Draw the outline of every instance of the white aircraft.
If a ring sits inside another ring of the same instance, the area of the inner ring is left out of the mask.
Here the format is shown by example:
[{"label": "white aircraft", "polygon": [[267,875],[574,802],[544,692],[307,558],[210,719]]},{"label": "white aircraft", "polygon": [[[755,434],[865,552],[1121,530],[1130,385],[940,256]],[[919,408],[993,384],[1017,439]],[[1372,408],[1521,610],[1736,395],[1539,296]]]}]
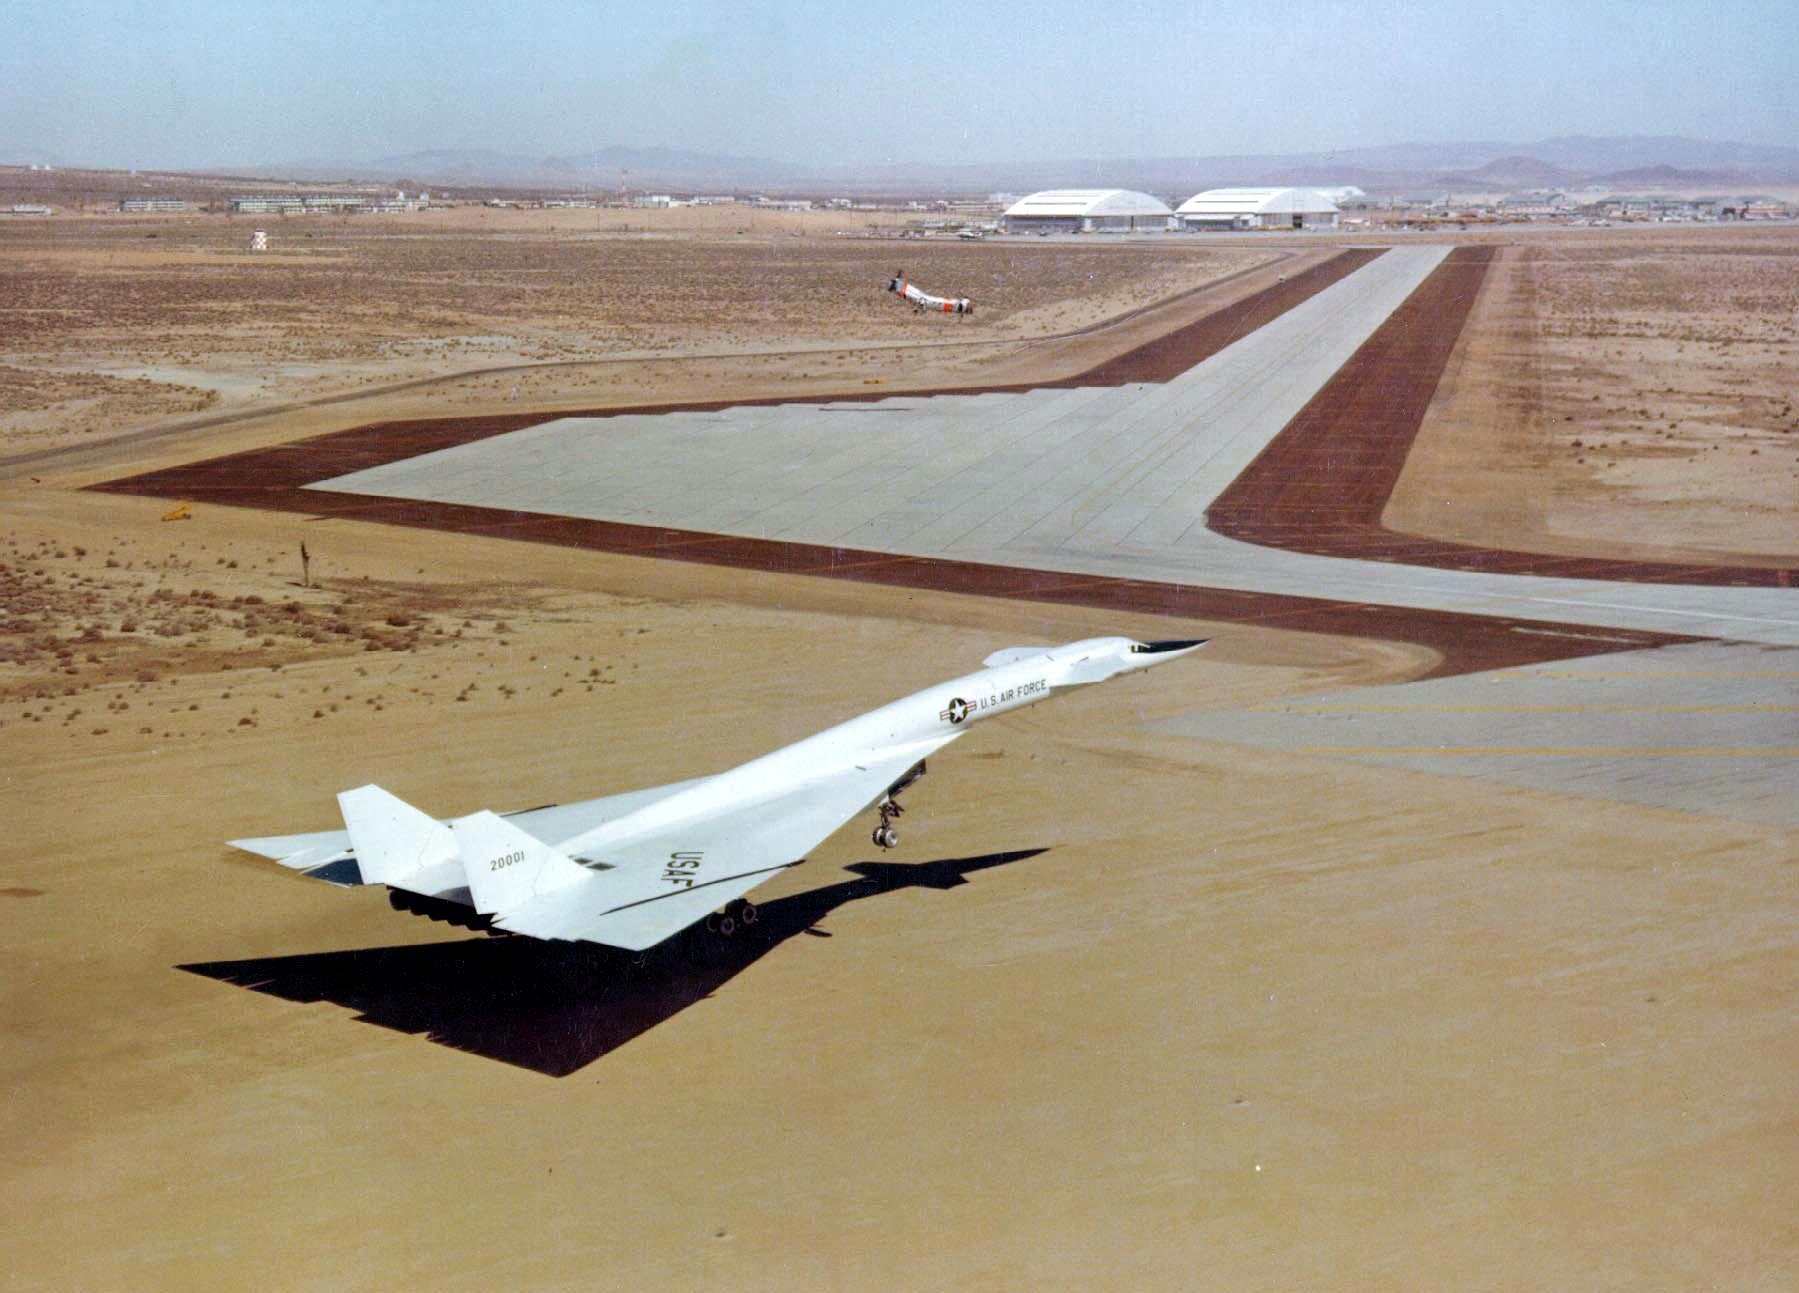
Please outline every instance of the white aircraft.
[{"label": "white aircraft", "polygon": [[936,296],[925,292],[903,278],[903,271],[898,271],[889,281],[887,289],[914,303],[917,310],[970,315],[973,311],[973,304],[969,298],[948,298]]},{"label": "white aircraft", "polygon": [[487,810],[447,821],[435,820],[374,784],[338,795],[346,830],[230,841],[234,846],[340,886],[387,884],[398,908],[545,939],[581,940],[632,950],[645,950],[703,919],[722,934],[756,918],[743,894],[790,866],[872,804],[878,813],[872,843],[886,850],[900,843],[892,822],[903,812],[897,796],[925,773],[925,759],[987,718],[1044,700],[1057,691],[1095,683],[1184,656],[1204,644],[1203,640],[1141,642],[1109,636],[1049,648],[1011,647],[986,657],[985,669],[926,689],[718,775],[592,800],[501,815]]}]

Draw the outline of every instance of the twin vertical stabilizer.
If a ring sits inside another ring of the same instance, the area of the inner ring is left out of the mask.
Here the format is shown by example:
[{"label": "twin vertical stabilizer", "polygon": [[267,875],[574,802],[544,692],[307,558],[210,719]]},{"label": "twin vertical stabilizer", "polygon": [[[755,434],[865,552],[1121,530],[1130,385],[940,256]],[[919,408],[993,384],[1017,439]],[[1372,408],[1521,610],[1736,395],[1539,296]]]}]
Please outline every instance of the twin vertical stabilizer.
[{"label": "twin vertical stabilizer", "polygon": [[464,885],[456,843],[448,826],[435,820],[376,785],[371,784],[338,794],[338,801],[364,884],[384,884],[432,896]]},{"label": "twin vertical stabilizer", "polygon": [[450,823],[475,909],[486,914],[501,913],[517,908],[540,894],[575,884],[595,874],[491,811],[482,811]]},{"label": "twin vertical stabilizer", "polygon": [[489,914],[512,909],[543,893],[575,883],[593,874],[563,854],[489,810],[446,823],[438,821],[376,785],[366,785],[338,796],[344,820],[364,883],[387,885],[426,895],[465,894],[479,912]]}]

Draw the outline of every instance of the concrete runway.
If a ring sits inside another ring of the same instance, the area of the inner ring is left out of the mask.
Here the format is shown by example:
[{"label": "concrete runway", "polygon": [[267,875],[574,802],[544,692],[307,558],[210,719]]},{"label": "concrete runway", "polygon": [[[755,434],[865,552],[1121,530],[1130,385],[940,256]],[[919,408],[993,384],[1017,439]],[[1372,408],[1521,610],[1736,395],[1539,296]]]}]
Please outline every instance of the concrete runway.
[{"label": "concrete runway", "polygon": [[1351,691],[1236,709],[1196,711],[1155,725],[1179,735],[1546,791],[1799,829],[1799,801],[1791,792],[1799,753],[1799,655],[1789,648],[1705,642]]},{"label": "concrete runway", "polygon": [[1167,383],[721,409],[714,411],[559,420],[319,482],[313,488],[1067,572],[1799,646],[1799,603],[1789,590],[1593,581],[1436,569],[1274,550],[1226,538],[1205,528],[1205,511],[1448,253],[1442,246],[1396,248]]}]

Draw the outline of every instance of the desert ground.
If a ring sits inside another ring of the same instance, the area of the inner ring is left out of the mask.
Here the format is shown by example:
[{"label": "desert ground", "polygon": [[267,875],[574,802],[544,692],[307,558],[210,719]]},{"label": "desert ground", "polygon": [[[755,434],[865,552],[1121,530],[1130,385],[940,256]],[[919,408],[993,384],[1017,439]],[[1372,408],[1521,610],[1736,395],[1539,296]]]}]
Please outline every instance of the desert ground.
[{"label": "desert ground", "polygon": [[[274,512],[96,493],[82,487],[157,467],[392,418],[1057,379],[1221,307],[1356,240],[897,243],[820,218],[615,228],[589,213],[464,211],[414,219],[276,222],[273,253],[249,257],[244,220],[74,218],[0,225],[0,768],[16,839],[4,867],[5,1191],[15,1217],[0,1274],[9,1288],[617,1286],[716,1288],[1790,1288],[1799,1278],[1799,1110],[1791,987],[1799,966],[1798,831],[1719,806],[1672,808],[1183,733],[1183,725],[1411,683],[1441,663],[1420,645],[736,570]],[[1791,566],[1799,541],[1794,422],[1798,230],[1589,231],[1507,240],[1479,296],[1386,517],[1393,529],[1525,550]],[[683,937],[646,960],[452,929],[231,851],[225,839],[335,826],[333,794],[372,779],[436,815],[564,801],[716,771],[974,665],[995,648],[1113,632],[1215,639],[1193,659],[991,722],[945,752],[910,795],[905,846],[879,857],[855,824],[757,894],[765,919],[731,944]],[[879,290],[892,269],[980,302],[967,321],[911,314]],[[1491,675],[1492,710],[1542,666]],[[1758,673],[1796,679],[1791,652],[1768,650]]]},{"label": "desert ground", "polygon": [[[1270,248],[1209,246],[1158,256],[1134,245],[1046,246],[894,238],[859,213],[524,211],[460,209],[372,219],[350,217],[22,220],[0,228],[0,277],[9,299],[0,346],[0,442],[12,449],[90,441],[186,412],[236,413],[424,379],[432,412],[497,402],[528,405],[677,397],[684,384],[798,391],[815,387],[937,380],[976,359],[989,364],[1027,342],[1062,337],[1287,257]],[[928,288],[974,298],[977,312],[948,321],[901,307],[883,289],[896,268]],[[270,233],[269,254],[247,251],[252,225]]]},{"label": "desert ground", "polygon": [[1409,533],[1553,553],[1776,565],[1794,552],[1799,481],[1799,240],[1792,230],[1733,230],[1617,239],[1600,236],[1518,239],[1500,248],[1474,325],[1467,329],[1385,518],[1390,528]]}]

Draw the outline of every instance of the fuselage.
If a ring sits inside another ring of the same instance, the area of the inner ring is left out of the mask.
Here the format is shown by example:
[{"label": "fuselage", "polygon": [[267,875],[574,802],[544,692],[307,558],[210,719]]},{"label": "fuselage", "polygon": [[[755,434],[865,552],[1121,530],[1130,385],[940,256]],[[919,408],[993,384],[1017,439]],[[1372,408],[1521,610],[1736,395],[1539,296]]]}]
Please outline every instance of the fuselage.
[{"label": "fuselage", "polygon": [[996,653],[1004,662],[921,690],[696,784],[566,842],[564,850],[600,853],[609,845],[666,828],[691,815],[767,798],[773,792],[803,786],[813,769],[852,764],[864,758],[890,759],[915,742],[922,756],[972,724],[1043,701],[1059,691],[1090,684],[1172,659],[1196,648],[1201,642],[1143,643],[1118,637],[1083,640],[1039,652],[1020,649]]},{"label": "fuselage", "polygon": [[972,302],[967,298],[947,298],[928,293],[900,277],[896,276],[889,281],[888,290],[912,302],[920,309],[948,313],[966,314],[974,312]]},{"label": "fuselage", "polygon": [[870,841],[881,850],[898,846],[899,796],[924,775],[925,761],[979,723],[1078,687],[1177,658],[1203,644],[1197,641],[1143,643],[1117,637],[1089,639],[1052,648],[1014,647],[989,654],[980,670],[941,682],[717,775],[571,804],[504,815],[485,810],[448,819],[435,818],[372,783],[338,795],[345,830],[233,841],[237,846],[342,887],[385,885],[407,909],[441,917],[441,911],[472,909],[499,929],[540,939],[589,941],[632,950],[649,948],[722,908],[720,931],[754,908],[732,905],[775,873],[794,865],[871,805],[879,816]]}]

